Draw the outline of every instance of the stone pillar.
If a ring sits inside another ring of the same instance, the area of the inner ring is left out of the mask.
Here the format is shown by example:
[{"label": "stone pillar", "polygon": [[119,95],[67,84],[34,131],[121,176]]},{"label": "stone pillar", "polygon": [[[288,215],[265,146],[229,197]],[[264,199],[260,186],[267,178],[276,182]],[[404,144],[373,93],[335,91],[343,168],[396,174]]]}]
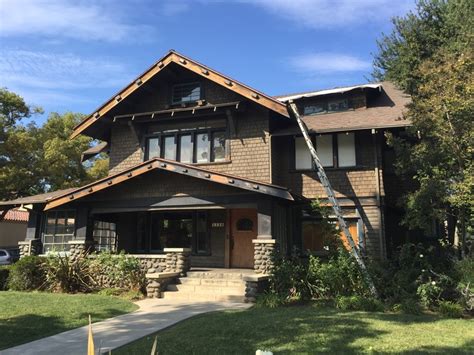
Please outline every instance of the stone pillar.
[{"label": "stone pillar", "polygon": [[273,267],[273,254],[275,250],[276,240],[272,239],[256,239],[252,240],[254,245],[254,269],[257,274],[262,274],[267,275],[271,274]]},{"label": "stone pillar", "polygon": [[246,275],[242,278],[246,285],[245,292],[245,302],[247,303],[251,302],[255,302],[258,295],[263,293],[264,291],[268,289],[269,283],[269,275]]},{"label": "stone pillar", "polygon": [[74,261],[81,257],[85,256],[93,252],[95,249],[93,240],[72,240],[68,242],[69,246],[69,255],[72,261]]},{"label": "stone pillar", "polygon": [[33,255],[37,255],[41,254],[42,248],[42,244],[40,239],[29,239],[31,240],[27,240],[18,242],[20,254],[20,258],[27,256]]},{"label": "stone pillar", "polygon": [[186,272],[190,269],[190,260],[191,248],[163,248],[166,255],[166,267],[165,272],[178,272],[182,276],[186,276]]}]

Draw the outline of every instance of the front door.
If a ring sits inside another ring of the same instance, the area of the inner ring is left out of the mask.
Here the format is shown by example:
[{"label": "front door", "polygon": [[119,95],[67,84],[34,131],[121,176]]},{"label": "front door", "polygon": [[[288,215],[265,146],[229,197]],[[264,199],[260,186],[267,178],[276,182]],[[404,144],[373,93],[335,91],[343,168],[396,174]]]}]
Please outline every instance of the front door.
[{"label": "front door", "polygon": [[253,268],[254,264],[254,250],[252,240],[257,237],[257,211],[254,209],[232,209],[230,212],[230,226],[231,224],[230,233],[231,237],[230,244],[230,266],[236,268]]}]

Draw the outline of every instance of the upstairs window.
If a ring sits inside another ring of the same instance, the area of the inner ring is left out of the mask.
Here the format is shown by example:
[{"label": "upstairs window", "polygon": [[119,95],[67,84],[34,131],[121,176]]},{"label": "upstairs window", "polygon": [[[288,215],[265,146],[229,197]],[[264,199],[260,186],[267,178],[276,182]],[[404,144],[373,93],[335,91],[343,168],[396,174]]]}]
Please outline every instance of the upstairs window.
[{"label": "upstairs window", "polygon": [[223,129],[208,129],[204,130],[188,131],[173,133],[174,134],[165,133],[147,138],[146,143],[146,150],[145,159],[160,158],[179,161],[185,163],[198,163],[223,162],[227,160],[226,143],[226,131]]},{"label": "upstairs window", "polygon": [[[355,136],[354,133],[343,133],[341,134],[329,134],[319,135],[312,138],[312,141],[315,147],[323,167],[329,168],[338,167],[343,168],[356,166]],[[295,154],[294,159],[294,164],[293,168],[296,170],[309,170],[314,169],[311,155],[303,137],[294,137],[294,150]]]},{"label": "upstairs window", "polygon": [[333,112],[344,111],[348,109],[349,108],[348,101],[347,99],[340,99],[336,100],[330,100],[328,103],[328,112]]},{"label": "upstairs window", "polygon": [[180,84],[174,85],[172,89],[172,104],[181,104],[192,103],[197,101],[201,99],[201,86],[199,82],[190,83]]},{"label": "upstairs window", "polygon": [[350,107],[348,99],[334,99],[330,100],[316,103],[308,103],[303,106],[303,115],[307,116],[310,115],[315,115],[335,112],[344,111],[348,110]]}]

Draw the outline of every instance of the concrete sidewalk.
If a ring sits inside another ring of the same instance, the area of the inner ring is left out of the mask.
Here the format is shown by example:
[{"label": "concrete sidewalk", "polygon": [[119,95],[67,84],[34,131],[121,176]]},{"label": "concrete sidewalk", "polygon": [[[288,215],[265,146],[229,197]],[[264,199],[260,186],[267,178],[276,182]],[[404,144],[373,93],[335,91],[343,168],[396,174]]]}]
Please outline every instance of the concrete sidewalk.
[{"label": "concrete sidewalk", "polygon": [[[92,324],[96,349],[101,347],[102,351],[116,348],[155,332],[164,329],[181,321],[196,315],[214,311],[230,309],[244,309],[249,308],[251,304],[237,303],[199,302],[188,302],[159,299],[146,299],[136,303],[141,307],[134,312]],[[87,345],[88,325],[74,330],[61,333],[1,351],[1,355],[57,354],[84,355],[87,351]]]}]

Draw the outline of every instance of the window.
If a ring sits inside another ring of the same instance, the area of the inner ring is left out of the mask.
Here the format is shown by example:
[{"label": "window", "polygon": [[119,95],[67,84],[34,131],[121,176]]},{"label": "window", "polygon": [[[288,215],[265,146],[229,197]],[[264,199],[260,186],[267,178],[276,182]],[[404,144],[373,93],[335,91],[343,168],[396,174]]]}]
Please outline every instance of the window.
[{"label": "window", "polygon": [[178,84],[173,86],[172,93],[172,104],[177,104],[190,103],[195,102],[201,99],[201,88],[200,83],[187,83],[185,84]]},{"label": "window", "polygon": [[[343,168],[356,166],[355,135],[354,133],[345,133],[341,134],[326,134],[314,136],[313,143],[323,167],[339,167]],[[295,159],[293,168],[296,170],[306,170],[313,169],[311,156],[309,150],[303,137],[294,137]]]},{"label": "window", "polygon": [[96,245],[95,246],[97,251],[116,251],[116,224],[111,222],[101,221],[96,220],[94,222],[93,237]]},{"label": "window", "polygon": [[252,231],[253,229],[253,222],[251,219],[247,218],[242,218],[238,220],[236,224],[237,231]]},{"label": "window", "polygon": [[209,231],[208,224],[208,216],[206,212],[197,212],[195,220],[196,220],[195,238],[194,249],[194,254],[209,254],[209,236],[208,229]]},{"label": "window", "polygon": [[220,162],[225,161],[227,156],[226,147],[226,134],[225,130],[219,129],[208,129],[204,130],[199,130],[192,132],[186,131],[177,133],[173,135],[167,135],[165,134],[157,136],[149,137],[146,142],[146,159],[150,159],[156,157],[160,157],[171,160],[175,160],[187,163],[197,163]]},{"label": "window", "polygon": [[304,106],[304,115],[313,115],[317,114],[326,113],[326,109],[324,104],[315,104],[313,105],[308,105]]},{"label": "window", "polygon": [[[303,250],[311,252],[324,252],[334,246],[331,228],[317,219],[308,219],[302,221],[302,244]],[[359,245],[358,223],[358,219],[352,219],[350,220],[346,220],[351,235],[356,245]],[[350,250],[350,246],[342,231],[341,230],[340,236],[343,246],[348,250]]]},{"label": "window", "polygon": [[295,169],[300,170],[308,170],[312,168],[312,158],[306,143],[303,137],[295,137]]},{"label": "window", "polygon": [[176,143],[175,136],[165,136],[163,140],[163,149],[164,153],[163,158],[171,160],[176,160],[176,150],[177,146]]},{"label": "window", "polygon": [[192,137],[189,133],[189,135],[184,135],[180,136],[180,156],[179,161],[186,163],[192,163],[193,161],[193,148]]},{"label": "window", "polygon": [[356,166],[355,141],[354,133],[348,133],[346,134],[337,134],[338,150],[338,163],[339,167],[345,167]]},{"label": "window", "polygon": [[348,101],[347,99],[339,99],[337,100],[332,100],[328,102],[328,112],[334,112],[347,110],[349,108]]},{"label": "window", "polygon": [[69,246],[68,242],[74,238],[75,224],[75,218],[74,211],[55,211],[53,212],[48,212],[43,227],[42,239],[43,245],[43,252],[58,251],[65,251],[69,250]]},{"label": "window", "polygon": [[204,133],[200,134],[196,134],[196,162],[199,163],[204,163],[209,161],[209,137],[207,133]]},{"label": "window", "polygon": [[319,158],[324,168],[325,167],[334,167],[333,154],[333,136],[329,134],[324,135],[320,135],[316,137],[316,150]]}]

